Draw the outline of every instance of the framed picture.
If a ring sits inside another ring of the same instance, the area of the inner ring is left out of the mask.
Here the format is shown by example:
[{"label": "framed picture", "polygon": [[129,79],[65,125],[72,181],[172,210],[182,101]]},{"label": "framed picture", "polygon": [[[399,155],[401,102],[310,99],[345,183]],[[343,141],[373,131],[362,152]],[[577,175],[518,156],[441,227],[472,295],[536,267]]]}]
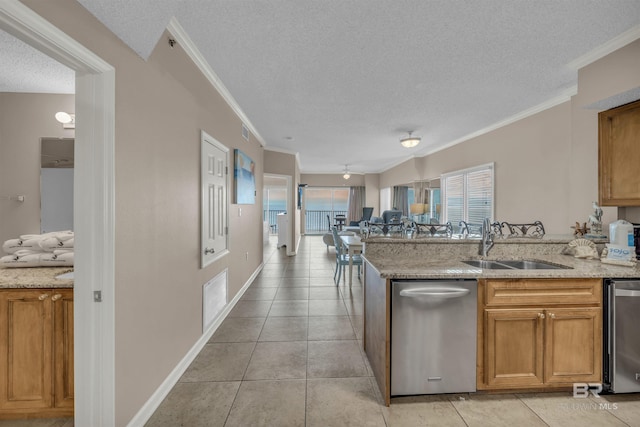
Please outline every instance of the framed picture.
[{"label": "framed picture", "polygon": [[255,204],[256,193],[255,182],[255,162],[247,155],[239,149],[234,149],[234,166],[235,198],[236,204]]}]

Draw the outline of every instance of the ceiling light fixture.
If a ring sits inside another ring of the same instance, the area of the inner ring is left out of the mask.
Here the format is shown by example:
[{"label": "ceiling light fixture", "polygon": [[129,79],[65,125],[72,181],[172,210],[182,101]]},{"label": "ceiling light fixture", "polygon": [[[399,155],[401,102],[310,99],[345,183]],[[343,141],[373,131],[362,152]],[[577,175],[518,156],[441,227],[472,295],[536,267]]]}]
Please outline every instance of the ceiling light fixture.
[{"label": "ceiling light fixture", "polygon": [[62,124],[64,129],[75,129],[75,114],[65,113],[67,112],[60,111],[55,114],[55,119]]},{"label": "ceiling light fixture", "polygon": [[400,141],[401,145],[406,148],[411,148],[416,146],[421,142],[421,138],[420,137],[412,136],[412,131],[407,132],[409,133],[408,137],[402,138]]},{"label": "ceiling light fixture", "polygon": [[350,177],[351,176],[348,169],[348,165],[345,165],[345,167],[343,177],[346,180],[348,180]]}]

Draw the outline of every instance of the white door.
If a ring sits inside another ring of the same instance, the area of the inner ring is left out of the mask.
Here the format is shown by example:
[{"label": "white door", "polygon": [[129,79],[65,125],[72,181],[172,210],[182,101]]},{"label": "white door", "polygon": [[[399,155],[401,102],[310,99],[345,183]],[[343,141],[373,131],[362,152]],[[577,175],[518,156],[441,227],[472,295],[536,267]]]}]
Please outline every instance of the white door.
[{"label": "white door", "polygon": [[207,134],[203,130],[201,140],[201,185],[202,189],[201,236],[201,267],[203,268],[215,260],[228,253],[227,213],[228,175],[229,149]]}]

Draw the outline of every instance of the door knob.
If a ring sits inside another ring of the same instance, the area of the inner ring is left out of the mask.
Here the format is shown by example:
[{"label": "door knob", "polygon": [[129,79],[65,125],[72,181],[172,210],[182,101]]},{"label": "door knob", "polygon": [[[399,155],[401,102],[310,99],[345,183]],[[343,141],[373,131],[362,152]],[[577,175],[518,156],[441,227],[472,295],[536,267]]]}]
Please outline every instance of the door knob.
[{"label": "door knob", "polygon": [[212,254],[215,253],[215,249],[211,248],[205,248],[204,253],[204,255]]}]

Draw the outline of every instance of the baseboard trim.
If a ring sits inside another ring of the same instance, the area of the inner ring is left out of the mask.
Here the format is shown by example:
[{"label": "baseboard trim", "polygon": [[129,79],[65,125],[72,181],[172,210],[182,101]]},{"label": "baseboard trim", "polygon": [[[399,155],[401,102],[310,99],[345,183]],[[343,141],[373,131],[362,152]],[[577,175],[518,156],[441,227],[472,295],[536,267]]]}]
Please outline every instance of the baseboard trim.
[{"label": "baseboard trim", "polygon": [[196,342],[192,347],[145,403],[127,425],[129,427],[142,427],[151,417],[197,356],[224,320],[264,267],[262,262],[235,296],[225,307],[211,325]]}]

